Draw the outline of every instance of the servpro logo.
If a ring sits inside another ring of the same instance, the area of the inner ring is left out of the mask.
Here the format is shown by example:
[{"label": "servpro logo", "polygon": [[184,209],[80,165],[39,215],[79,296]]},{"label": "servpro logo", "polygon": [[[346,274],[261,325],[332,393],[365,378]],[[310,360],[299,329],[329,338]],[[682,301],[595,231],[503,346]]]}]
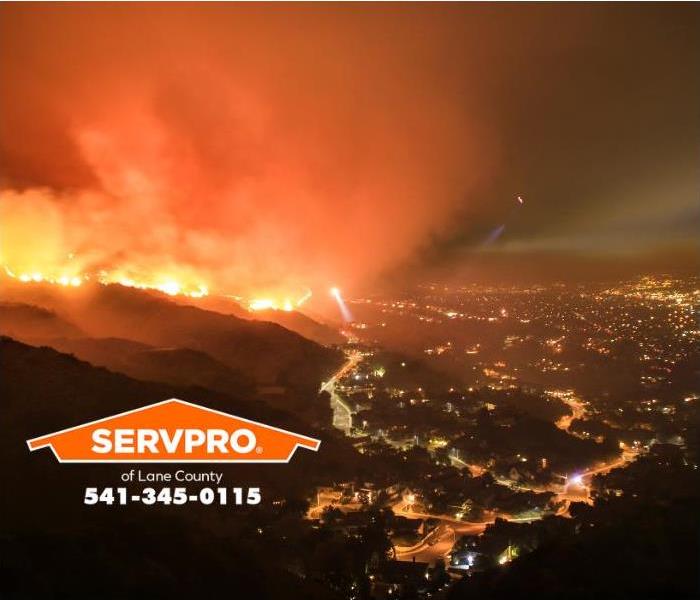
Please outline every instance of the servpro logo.
[{"label": "servpro logo", "polygon": [[321,446],[319,440],[308,437],[177,399],[171,399],[29,440],[27,441],[30,451],[50,447],[59,462],[84,463],[206,462],[287,463],[299,446],[315,451]]}]

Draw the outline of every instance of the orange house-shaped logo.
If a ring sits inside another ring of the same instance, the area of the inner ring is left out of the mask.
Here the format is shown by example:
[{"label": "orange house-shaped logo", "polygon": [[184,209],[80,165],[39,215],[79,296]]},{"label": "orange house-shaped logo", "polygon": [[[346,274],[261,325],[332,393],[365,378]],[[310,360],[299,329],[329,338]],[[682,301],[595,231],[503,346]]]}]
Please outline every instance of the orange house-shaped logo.
[{"label": "orange house-shaped logo", "polygon": [[317,451],[321,441],[308,437],[177,399],[170,399],[26,441],[31,451],[50,447],[59,462],[76,463],[183,463],[189,462],[276,463],[288,463],[298,446]]}]

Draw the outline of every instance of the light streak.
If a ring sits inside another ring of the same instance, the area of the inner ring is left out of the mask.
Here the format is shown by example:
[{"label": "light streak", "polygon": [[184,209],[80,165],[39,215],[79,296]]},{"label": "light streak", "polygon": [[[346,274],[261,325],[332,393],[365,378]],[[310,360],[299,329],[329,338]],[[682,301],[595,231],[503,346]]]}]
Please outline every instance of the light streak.
[{"label": "light streak", "polygon": [[330,290],[330,295],[335,298],[344,321],[347,322],[351,322],[353,319],[351,314],[346,304],[341,295],[339,288],[333,286]]},{"label": "light streak", "polygon": [[504,223],[501,224],[493,229],[482,243],[482,246],[489,246],[498,240],[504,232],[507,226],[513,218],[513,216],[520,206],[524,205],[524,200],[521,195],[517,195],[516,197],[518,204],[517,206],[512,208]]},{"label": "light streak", "polygon": [[505,229],[505,224],[502,224],[492,230],[487,237],[483,245],[489,245],[493,243],[501,236]]}]

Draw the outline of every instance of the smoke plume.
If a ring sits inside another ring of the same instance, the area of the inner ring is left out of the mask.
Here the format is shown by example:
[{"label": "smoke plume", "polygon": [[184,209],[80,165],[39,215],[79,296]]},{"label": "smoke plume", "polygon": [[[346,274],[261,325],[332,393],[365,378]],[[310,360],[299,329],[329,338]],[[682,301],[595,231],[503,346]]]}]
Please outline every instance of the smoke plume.
[{"label": "smoke plume", "polygon": [[124,270],[137,274],[165,273],[203,281],[213,290],[237,292],[336,285],[350,286],[404,260],[446,227],[482,174],[488,171],[492,153],[481,117],[465,88],[463,73],[472,63],[468,57],[455,55],[446,15],[424,12],[422,21],[407,11],[332,8],[148,5],[2,7],[1,44],[3,104],[0,130],[2,160],[2,262],[16,269],[67,267],[77,271]]}]

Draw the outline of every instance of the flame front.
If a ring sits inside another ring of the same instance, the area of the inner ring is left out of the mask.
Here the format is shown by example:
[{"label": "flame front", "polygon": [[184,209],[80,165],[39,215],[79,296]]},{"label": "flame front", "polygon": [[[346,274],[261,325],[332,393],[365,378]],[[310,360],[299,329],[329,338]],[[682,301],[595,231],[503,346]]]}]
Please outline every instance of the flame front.
[{"label": "flame front", "polygon": [[92,280],[104,285],[115,284],[138,289],[159,291],[171,296],[179,295],[195,298],[200,298],[209,295],[209,287],[201,282],[187,283],[182,279],[167,275],[155,276],[150,278],[133,276],[119,270],[113,271],[100,271],[95,275],[79,273],[65,269],[13,269],[5,265],[4,270],[7,275],[13,279],[25,283],[47,283],[59,285],[66,287],[77,287],[88,281]]},{"label": "flame front", "polygon": [[[136,289],[157,291],[170,296],[181,296],[193,298],[203,298],[210,294],[210,287],[190,274],[184,272],[178,276],[167,273],[149,276],[139,275],[127,269],[101,270],[95,273],[76,272],[75,268],[29,268],[15,269],[3,264],[4,272],[14,280],[24,283],[46,283],[59,285],[65,287],[78,287],[87,282],[92,281],[103,285],[116,284]],[[223,294],[243,304],[251,312],[274,310],[290,312],[300,307],[312,297],[311,289],[306,289],[302,295],[296,298],[292,295],[253,297],[246,299],[242,297]]]},{"label": "flame front", "polygon": [[290,312],[301,306],[312,297],[311,289],[307,289],[302,296],[295,300],[287,296],[280,298],[269,297],[253,298],[248,301],[247,306],[249,311],[280,310]]},{"label": "flame front", "polygon": [[25,272],[16,273],[8,267],[4,266],[5,273],[12,278],[24,283],[39,283],[43,282],[61,285],[65,287],[71,286],[75,287],[79,286],[83,283],[84,279],[83,275],[67,274],[63,274],[57,275],[49,274],[36,270]]},{"label": "flame front", "polygon": [[146,278],[142,279],[133,277],[119,272],[106,272],[102,271],[98,278],[99,283],[108,284],[115,283],[127,287],[148,290],[156,290],[171,296],[175,296],[180,295],[195,298],[206,297],[209,293],[209,287],[203,283],[186,283],[182,280],[168,275],[158,276],[151,279]]}]

